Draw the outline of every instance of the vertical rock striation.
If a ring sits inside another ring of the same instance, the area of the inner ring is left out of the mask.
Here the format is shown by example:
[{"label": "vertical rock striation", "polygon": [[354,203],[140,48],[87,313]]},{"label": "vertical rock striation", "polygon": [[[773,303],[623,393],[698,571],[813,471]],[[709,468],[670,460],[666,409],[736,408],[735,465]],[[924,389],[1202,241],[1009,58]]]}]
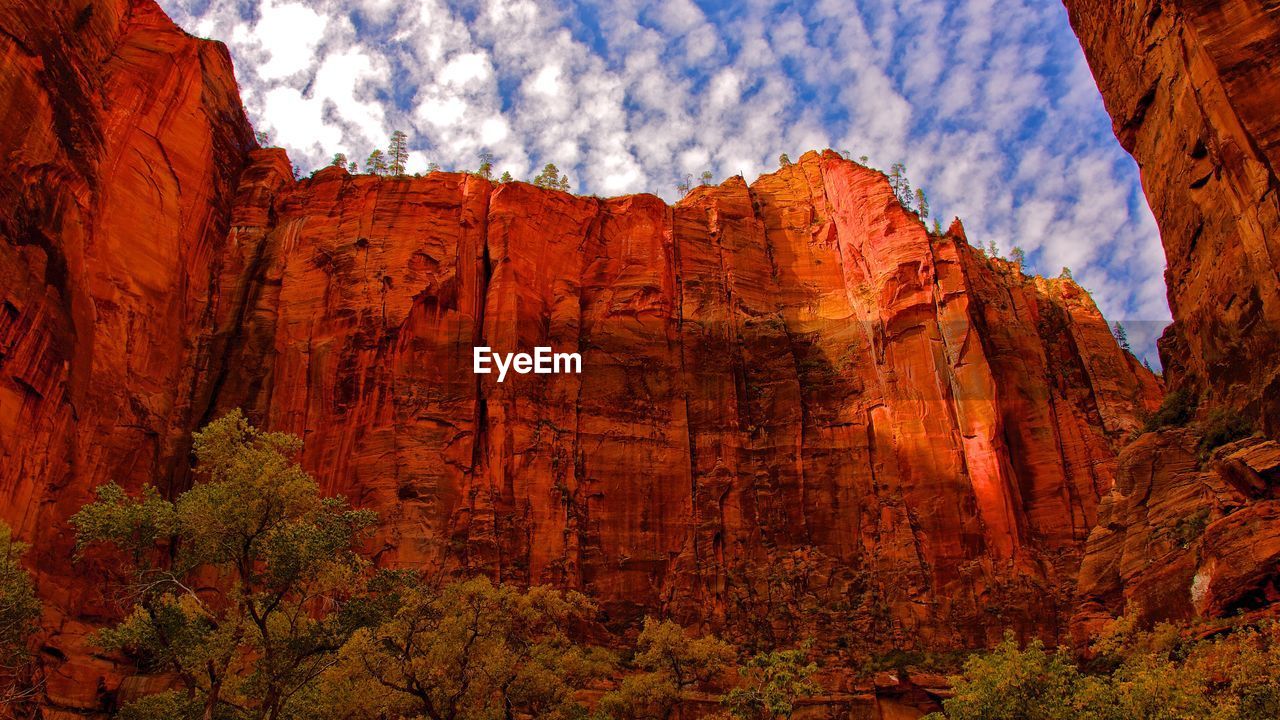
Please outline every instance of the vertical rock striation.
[{"label": "vertical rock striation", "polygon": [[237,174],[254,139],[242,109],[228,54],[222,46],[185,36],[153,3],[118,0],[26,2],[7,0],[0,3],[0,152],[6,163],[0,182],[0,501],[0,516],[34,545],[31,559],[47,609],[46,625],[70,663],[47,677],[47,691],[53,702],[79,706],[95,703],[96,683],[84,681],[103,669],[83,648],[84,619],[106,613],[101,579],[71,566],[72,540],[66,519],[109,479],[134,488],[146,481],[166,485],[174,467],[186,465],[186,448],[196,415],[192,396],[208,363],[214,268],[220,261]]},{"label": "vertical rock striation", "polygon": [[[970,247],[959,223],[937,236],[897,203],[883,175],[826,152],[746,184],[740,177],[696,190],[673,207],[648,194],[602,200],[448,172],[416,178],[353,177],[335,168],[298,182],[283,151],[256,148],[223,47],[185,36],[148,0],[0,1],[0,148],[10,168],[0,186],[0,512],[34,546],[33,565],[47,609],[48,702],[86,714],[111,706],[120,670],[85,646],[85,632],[117,611],[106,577],[93,564],[73,563],[68,517],[104,482],[184,488],[189,432],[231,407],[244,407],[258,423],[304,437],[303,464],[331,491],[381,513],[380,564],[477,571],[520,583],[554,583],[590,591],[618,626],[656,609],[760,643],[805,632],[849,652],[970,647],[993,641],[1008,627],[1055,637],[1063,631],[1081,548],[1115,479],[1116,450],[1162,393],[1157,379],[1116,346],[1090,297],[1071,281],[1033,278]],[[579,375],[474,375],[471,352],[479,344],[504,352],[546,346],[583,355]]]},{"label": "vertical rock striation", "polygon": [[1157,220],[1168,261],[1166,277],[1174,323],[1161,341],[1161,354],[1172,386],[1204,393],[1210,404],[1247,408],[1273,436],[1280,428],[1280,182],[1280,5],[1252,0],[1064,0],[1121,142],[1140,164],[1145,193]]},{"label": "vertical rock striation", "polygon": [[[1112,485],[1115,446],[1161,395],[1155,378],[1116,346],[1091,299],[1071,281],[1027,278],[1008,262],[984,258],[968,245],[959,224],[938,237],[897,203],[883,174],[816,152],[750,186],[738,179],[696,190],[673,208],[648,195],[600,200],[443,172],[420,178],[353,177],[335,168],[293,185],[278,152],[263,151],[245,175],[228,246],[253,259],[227,263],[252,271],[227,276],[219,297],[248,299],[218,313],[227,360],[212,412],[243,406],[258,422],[307,438],[304,460],[326,487],[383,513],[383,562],[414,566],[461,566],[516,582],[564,584],[590,591],[620,624],[661,607],[689,621],[757,628],[776,638],[811,631],[825,618],[839,618],[846,643],[890,647],[959,647],[986,643],[1010,625],[1054,635],[1080,546],[1096,519],[1098,496]],[[582,353],[582,375],[472,375],[473,345],[509,352],[542,346]]]}]

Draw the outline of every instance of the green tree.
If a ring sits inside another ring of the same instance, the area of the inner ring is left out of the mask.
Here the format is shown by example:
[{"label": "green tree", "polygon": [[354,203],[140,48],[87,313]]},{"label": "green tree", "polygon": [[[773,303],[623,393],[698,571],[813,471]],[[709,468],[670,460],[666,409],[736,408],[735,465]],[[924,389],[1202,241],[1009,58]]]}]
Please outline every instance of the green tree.
[{"label": "green tree", "polygon": [[714,176],[711,170],[704,170],[700,175],[700,181],[702,185],[711,185],[713,181]]},{"label": "green tree", "polygon": [[32,698],[38,690],[34,683],[34,665],[28,642],[36,631],[41,612],[41,605],[37,598],[31,577],[21,563],[22,558],[28,550],[28,546],[13,539],[11,529],[0,521],[0,708],[12,707]]},{"label": "green tree", "polygon": [[345,169],[348,167],[349,163],[347,156],[343,153],[335,153],[330,164],[332,167],[339,167]]},{"label": "green tree", "polygon": [[1010,251],[1010,260],[1021,269],[1025,262],[1025,252],[1018,246],[1013,246]]},{"label": "green tree", "polygon": [[779,166],[784,167],[791,166],[792,162],[788,155],[789,154],[784,153],[779,156]]},{"label": "green tree", "polygon": [[476,173],[480,177],[491,180],[493,179],[493,168],[492,170],[493,157],[492,153],[487,150],[483,150],[478,153],[478,157],[480,161],[479,167]]},{"label": "green tree", "polygon": [[987,252],[988,256],[992,258],[1000,258],[998,247],[995,241],[993,240],[988,243]]},{"label": "green tree", "polygon": [[989,653],[970,658],[965,664],[961,675],[952,679],[953,696],[943,702],[944,713],[927,716],[927,720],[1073,720],[1081,717],[1075,704],[1082,678],[1066,651],[1048,652],[1037,639],[1021,650],[1011,633],[1007,633],[1003,642]]},{"label": "green tree", "polygon": [[408,157],[407,136],[404,132],[397,130],[392,133],[386,158],[387,162],[387,172],[395,176],[403,176],[406,172]]},{"label": "green tree", "polygon": [[381,176],[386,175],[389,167],[384,153],[379,149],[374,149],[370,154],[366,160],[365,166],[367,171],[371,174]]},{"label": "green tree", "polygon": [[[377,518],[372,512],[351,510],[343,498],[322,498],[315,481],[290,459],[301,449],[301,441],[290,435],[257,431],[235,410],[192,436],[198,482],[172,502],[148,485],[136,499],[114,483],[97,488],[97,499],[72,517],[80,552],[98,544],[124,553],[132,580],[127,589],[134,605],[122,623],[99,632],[95,640],[105,649],[130,653],[142,666],[172,673],[184,688],[183,717],[275,720],[293,716],[299,700],[334,661],[338,649],[357,628],[375,621],[379,605],[365,590],[370,565],[354,548]],[[161,699],[131,710],[139,718],[167,701]]]},{"label": "green tree", "polygon": [[1126,329],[1122,323],[1116,320],[1112,325],[1112,332],[1117,342],[1122,349],[1129,352],[1131,350],[1127,335]]},{"label": "green tree", "polygon": [[686,174],[682,180],[676,184],[678,192],[682,197],[687,195],[693,189],[693,180],[692,175]]},{"label": "green tree", "polygon": [[665,720],[671,717],[685,691],[709,684],[721,677],[736,660],[736,651],[733,646],[713,636],[691,637],[680,625],[668,620],[660,621],[647,617],[638,638],[633,664],[643,672],[624,678],[619,689],[606,694],[600,701],[600,708],[614,717],[630,720]]},{"label": "green tree", "polygon": [[912,209],[912,204],[914,197],[911,186],[906,174],[907,170],[905,164],[901,162],[896,162],[891,167],[889,178],[891,187],[900,204],[905,208]]},{"label": "green tree", "polygon": [[928,220],[930,213],[930,208],[926,194],[923,188],[917,188],[915,192],[916,205],[915,205],[917,213],[922,220]]},{"label": "green tree", "polygon": [[1073,280],[1073,276],[1071,271],[1069,267],[1063,266],[1060,273],[1060,279]]},{"label": "green tree", "polygon": [[514,181],[513,177],[509,171],[504,171],[501,176],[499,180],[500,183],[509,183]]},{"label": "green tree", "polygon": [[398,612],[384,624],[357,632],[344,649],[336,675],[350,681],[348,693],[372,717],[420,717],[429,720],[501,720],[519,715],[548,719],[580,717],[584,710],[573,700],[573,691],[613,670],[614,658],[609,652],[572,643],[564,630],[570,623],[591,617],[595,607],[581,594],[534,586],[525,593],[506,585],[494,585],[484,577],[449,584],[437,592],[419,586],[408,591]]},{"label": "green tree", "polygon": [[560,171],[554,163],[547,163],[539,174],[534,178],[532,182],[535,186],[565,191],[569,191],[570,187],[569,181],[567,176],[561,176]]},{"label": "green tree", "polygon": [[818,670],[817,664],[808,662],[804,648],[795,650],[764,652],[753,656],[739,671],[746,681],[744,685],[730,691],[723,701],[731,716],[740,720],[767,720],[791,718],[799,699],[817,694],[821,689],[813,679]]}]

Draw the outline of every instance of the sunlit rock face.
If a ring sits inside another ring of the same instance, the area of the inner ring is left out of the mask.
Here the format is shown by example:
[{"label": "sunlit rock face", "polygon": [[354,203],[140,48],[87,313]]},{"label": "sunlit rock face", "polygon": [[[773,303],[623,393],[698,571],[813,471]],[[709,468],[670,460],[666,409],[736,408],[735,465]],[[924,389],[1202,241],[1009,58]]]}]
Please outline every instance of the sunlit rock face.
[{"label": "sunlit rock face", "polygon": [[[938,237],[897,203],[883,175],[832,155],[813,154],[749,187],[738,178],[696,190],[673,208],[648,195],[600,200],[447,172],[405,179],[358,177],[331,168],[295,185],[281,152],[261,151],[244,177],[227,247],[236,249],[218,293],[233,303],[217,311],[224,359],[214,413],[243,406],[259,423],[306,437],[305,462],[327,489],[383,512],[386,564],[462,566],[521,583],[555,583],[588,589],[620,623],[658,607],[697,623],[761,623],[781,637],[803,630],[823,613],[841,613],[846,631],[884,643],[947,647],[984,643],[1011,623],[1054,634],[1080,545],[1095,521],[1098,496],[1113,483],[1114,449],[1160,396],[1155,378],[1116,346],[1094,304],[1074,282],[1026,278],[1006,261],[984,259],[968,245],[958,224]],[[544,346],[581,353],[582,374],[479,376],[470,372],[475,344],[506,352]]]},{"label": "sunlit rock face", "polygon": [[[298,182],[282,151],[256,149],[224,48],[183,34],[148,0],[85,3],[0,1],[0,145],[9,164],[0,188],[0,512],[35,548],[31,559],[45,603],[49,703],[82,711],[102,710],[138,687],[118,688],[123,669],[87,649],[83,635],[118,611],[108,578],[96,563],[74,563],[68,518],[105,481],[177,491],[187,484],[189,432],[228,409],[242,406],[258,424],[304,437],[303,463],[329,490],[381,514],[375,553],[381,565],[484,572],[509,581],[579,587],[599,599],[607,622],[620,627],[656,611],[754,643],[814,634],[831,650],[940,649],[986,645],[1009,627],[1054,638],[1065,635],[1080,552],[1116,475],[1116,452],[1162,393],[1156,378],[1116,345],[1091,298],[1071,281],[1025,277],[1011,262],[986,258],[969,245],[959,222],[937,235],[897,203],[884,175],[831,154],[812,154],[748,186],[740,177],[697,189],[673,207],[648,194],[604,200],[448,172],[417,178],[354,177],[332,168]],[[582,355],[581,374],[478,376],[471,372],[474,345],[510,353],[545,346]]]},{"label": "sunlit rock face", "polygon": [[1159,226],[1167,257],[1169,299],[1175,322],[1160,345],[1172,387],[1188,387],[1204,393],[1211,404],[1243,407],[1274,435],[1280,428],[1280,179],[1280,5],[1250,0],[1064,0],[1113,121],[1117,138],[1140,164],[1145,191]]}]

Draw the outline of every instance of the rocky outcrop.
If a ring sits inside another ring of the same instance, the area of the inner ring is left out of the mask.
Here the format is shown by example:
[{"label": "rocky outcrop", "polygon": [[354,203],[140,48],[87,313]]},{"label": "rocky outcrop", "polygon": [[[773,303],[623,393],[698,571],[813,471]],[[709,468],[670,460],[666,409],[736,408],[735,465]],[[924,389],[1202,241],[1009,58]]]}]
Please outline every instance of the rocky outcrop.
[{"label": "rocky outcrop", "polygon": [[96,678],[105,666],[83,649],[84,620],[105,613],[100,581],[71,566],[72,541],[65,519],[90,497],[93,486],[112,479],[135,488],[145,481],[167,485],[172,467],[186,464],[185,448],[194,422],[193,391],[207,364],[213,268],[221,258],[237,175],[254,137],[242,111],[227,52],[219,45],[188,38],[151,2],[0,2],[0,150],[7,169],[0,178],[0,504],[0,516],[33,544],[31,563],[37,569],[54,646],[71,660],[48,674],[47,691],[53,702],[83,706],[96,701]]},{"label": "rocky outcrop", "polygon": [[1105,497],[1078,576],[1081,605],[1074,620],[1073,635],[1081,646],[1110,620],[1126,613],[1144,624],[1220,617],[1268,608],[1280,600],[1277,574],[1280,570],[1280,444],[1254,437],[1221,447],[1203,464],[1200,459],[1200,434],[1193,428],[1146,434],[1121,452],[1115,489]]},{"label": "rocky outcrop", "polygon": [[[1112,485],[1113,449],[1161,395],[1154,377],[1116,346],[1091,299],[1071,281],[1027,278],[1008,262],[986,259],[968,245],[958,224],[939,237],[898,205],[883,175],[832,155],[814,155],[748,186],[739,179],[697,190],[673,208],[648,195],[602,200],[443,172],[420,178],[355,177],[331,168],[293,186],[280,153],[265,150],[245,176],[228,246],[240,254],[219,295],[245,304],[218,310],[228,354],[214,412],[243,406],[259,423],[306,437],[305,463],[329,490],[381,511],[385,523],[383,562],[416,566],[452,563],[517,582],[565,584],[590,590],[620,623],[660,606],[688,621],[749,628],[785,638],[837,613],[850,645],[952,647],[984,644],[1010,624],[1053,635],[1077,550],[1094,522],[1098,495]],[[506,352],[546,346],[583,355],[582,375],[476,376],[470,371],[475,344]]]},{"label": "rocky outcrop", "polygon": [[1122,453],[1115,489],[1102,502],[1099,523],[1089,541],[1079,581],[1082,603],[1076,616],[1075,637],[1082,642],[1107,619],[1129,611],[1145,621],[1218,617],[1272,606],[1279,598],[1280,523],[1275,492],[1277,445],[1259,437],[1218,450],[1211,459],[1203,458],[1202,436],[1214,413],[1244,412],[1272,439],[1280,428],[1280,394],[1276,379],[1280,360],[1280,254],[1280,199],[1277,169],[1280,165],[1280,5],[1242,0],[1128,0],[1064,0],[1115,125],[1116,135],[1141,166],[1144,189],[1160,227],[1168,261],[1169,298],[1175,321],[1160,343],[1169,385],[1201,396],[1201,424],[1145,435]]},{"label": "rocky outcrop", "polygon": [[[593,593],[616,626],[657,609],[756,643],[806,633],[849,655],[983,645],[1010,627],[1055,638],[1062,632],[1081,548],[1114,481],[1116,450],[1162,393],[1157,380],[1116,345],[1092,300],[1071,281],[1034,278],[969,246],[960,223],[937,235],[897,203],[884,175],[831,154],[815,154],[748,185],[740,178],[696,190],[673,207],[648,194],[604,200],[448,172],[416,178],[354,177],[334,168],[297,182],[283,151],[256,149],[222,46],[188,38],[148,0],[40,3],[0,1],[0,142],[10,170],[0,183],[0,506],[21,536],[34,542],[33,565],[47,608],[48,701],[80,712],[110,705],[119,680],[111,662],[86,649],[84,633],[118,610],[108,579],[73,559],[67,519],[105,481],[183,489],[189,431],[232,407],[243,407],[259,424],[304,437],[303,463],[325,487],[381,514],[377,561],[385,565],[466,569],[521,583],[557,583]],[[542,346],[582,354],[582,374],[485,376],[471,372],[476,344],[506,352]]]},{"label": "rocky outcrop", "polygon": [[1273,435],[1280,430],[1280,185],[1280,119],[1280,5],[1252,0],[1064,0],[1114,123],[1116,136],[1139,163],[1146,195],[1157,220],[1168,261],[1166,277],[1174,323],[1161,342],[1161,353],[1171,385],[1205,394],[1208,406],[1245,407]]}]

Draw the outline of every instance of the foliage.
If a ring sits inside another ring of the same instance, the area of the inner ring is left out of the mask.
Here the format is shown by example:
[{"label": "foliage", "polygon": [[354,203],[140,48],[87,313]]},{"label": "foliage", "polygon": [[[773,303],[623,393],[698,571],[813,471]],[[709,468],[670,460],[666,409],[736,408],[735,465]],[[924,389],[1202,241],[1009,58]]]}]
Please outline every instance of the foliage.
[{"label": "foliage", "polygon": [[713,184],[714,175],[711,170],[704,170],[700,175],[699,179],[701,184],[705,186]]},{"label": "foliage", "polygon": [[29,548],[26,544],[14,540],[10,528],[0,521],[0,707],[11,705],[29,698],[34,694],[32,657],[27,642],[36,631],[41,614],[41,607],[30,575],[20,562]]},{"label": "foliage", "polygon": [[386,169],[389,174],[397,176],[405,175],[408,158],[407,135],[403,132],[397,130],[391,134],[386,160],[387,160]]},{"label": "foliage", "polygon": [[124,552],[133,579],[127,590],[133,608],[119,625],[99,631],[95,639],[104,649],[129,653],[145,668],[172,672],[206,717],[283,718],[295,712],[295,698],[333,662],[336,653],[353,631],[378,617],[378,603],[367,594],[368,562],[353,548],[376,519],[372,512],[351,510],[342,498],[322,498],[314,480],[289,458],[302,447],[295,436],[258,431],[236,410],[193,435],[197,469],[203,480],[171,502],[149,486],[135,499],[114,483],[98,488],[98,499],[73,516],[79,550],[102,544]]},{"label": "foliage", "polygon": [[[486,179],[493,180],[493,154],[487,150],[483,150],[478,153],[480,163],[475,175]],[[510,177],[509,174],[504,173],[504,177]]]},{"label": "foliage", "polygon": [[382,176],[387,174],[389,167],[384,153],[379,149],[374,149],[367,158],[365,164],[366,169],[370,174]]},{"label": "foliage", "polygon": [[1174,535],[1181,547],[1186,548],[1197,538],[1202,535],[1209,519],[1209,511],[1206,507],[1188,516],[1178,519],[1173,528]]},{"label": "foliage", "polygon": [[929,218],[930,208],[926,193],[922,187],[915,190],[915,208],[921,220],[926,220]]},{"label": "foliage", "polygon": [[1203,424],[1203,435],[1198,445],[1199,454],[1202,460],[1206,459],[1213,450],[1229,443],[1248,437],[1253,434],[1254,428],[1252,422],[1239,412],[1229,408],[1216,408],[1209,413]]},{"label": "foliage", "polygon": [[896,162],[891,167],[889,178],[890,185],[900,204],[905,208],[910,209],[914,198],[909,180],[906,175],[906,167],[904,163],[900,162]]},{"label": "foliage", "polygon": [[570,718],[583,711],[573,699],[573,691],[612,670],[615,661],[608,651],[572,644],[564,627],[591,615],[595,609],[583,595],[537,587],[524,592],[480,578],[449,584],[438,592],[420,587],[409,589],[397,614],[379,626],[358,631],[341,653],[341,662],[329,678],[352,689],[344,694],[357,700],[350,717],[420,717],[432,720],[463,718],[470,720],[500,720],[516,713],[541,718]]},{"label": "foliage", "polygon": [[1184,426],[1190,422],[1194,416],[1198,403],[1198,398],[1192,393],[1185,389],[1178,389],[1166,395],[1159,408],[1146,419],[1144,425],[1144,431],[1149,432],[1165,427],[1178,426]]},{"label": "foliage", "polygon": [[557,166],[553,163],[547,163],[539,174],[533,179],[532,184],[539,187],[561,190],[567,192],[570,190],[570,184],[567,176],[562,176]]},{"label": "foliage", "polygon": [[1072,272],[1069,267],[1063,266],[1060,273],[1059,277],[1062,279],[1073,280]]},{"label": "foliage", "polygon": [[784,153],[779,156],[779,166],[784,167],[791,166],[792,162],[788,155],[789,154]]},{"label": "foliage", "polygon": [[347,156],[343,153],[335,153],[330,164],[331,166],[345,169],[348,167],[349,163]]},{"label": "foliage", "polygon": [[736,651],[733,646],[713,636],[692,637],[679,625],[669,620],[660,621],[647,617],[637,641],[636,654],[632,663],[643,672],[624,678],[619,689],[606,694],[600,701],[600,709],[609,716],[629,720],[651,719],[666,720],[675,709],[683,692],[694,687],[707,685],[718,679],[736,659]]},{"label": "foliage", "polygon": [[989,653],[973,657],[965,663],[962,675],[953,679],[954,696],[943,702],[944,713],[927,716],[927,720],[950,718],[954,720],[1072,720],[1079,716],[1074,700],[1082,685],[1082,677],[1064,649],[1048,653],[1040,641],[1035,640],[1024,649],[1020,649],[1011,632],[1006,634],[1004,641]]},{"label": "foliage", "polygon": [[792,718],[797,699],[817,694],[821,689],[812,679],[818,669],[816,664],[807,661],[805,649],[765,652],[753,656],[739,671],[746,680],[745,686],[732,689],[723,702],[731,716],[743,720],[764,720],[778,718]]},{"label": "foliage", "polygon": [[692,190],[693,184],[692,175],[686,174],[682,180],[677,183],[676,187],[679,193],[682,197],[688,194]]},{"label": "foliage", "polygon": [[1127,337],[1127,332],[1123,324],[1119,321],[1115,321],[1112,326],[1112,332],[1118,345],[1125,351],[1130,351],[1131,349]]},{"label": "foliage", "polygon": [[513,177],[509,171],[504,171],[499,180],[500,183],[509,183],[514,181]]},{"label": "foliage", "polygon": [[954,697],[943,702],[944,712],[928,716],[927,720],[981,718],[985,720],[1050,720],[1076,718],[1083,720],[1128,720],[1132,718],[1159,720],[1257,720],[1280,717],[1280,677],[1274,670],[1280,666],[1280,626],[1268,620],[1255,627],[1241,627],[1210,640],[1194,640],[1189,633],[1164,623],[1147,632],[1137,632],[1132,618],[1120,618],[1100,634],[1093,647],[1101,673],[1083,673],[1063,650],[1049,654],[1037,641],[1020,650],[1010,637],[993,651],[973,657],[966,664],[962,675],[953,679]]},{"label": "foliage", "polygon": [[1020,268],[1025,264],[1026,257],[1025,252],[1020,246],[1013,246],[1010,251],[1010,260]]}]

